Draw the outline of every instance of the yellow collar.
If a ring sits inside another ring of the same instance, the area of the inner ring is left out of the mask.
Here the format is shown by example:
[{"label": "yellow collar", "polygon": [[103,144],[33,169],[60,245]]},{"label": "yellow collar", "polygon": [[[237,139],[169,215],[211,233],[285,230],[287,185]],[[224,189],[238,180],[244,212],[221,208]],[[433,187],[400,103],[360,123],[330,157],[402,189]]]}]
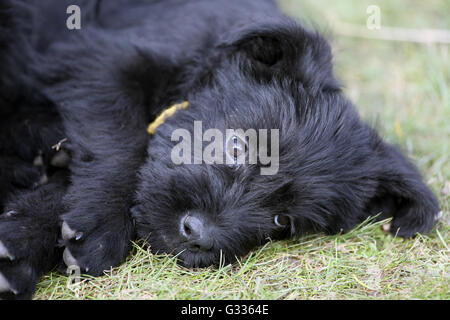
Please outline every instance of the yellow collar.
[{"label": "yellow collar", "polygon": [[185,101],[181,103],[175,104],[171,106],[165,110],[151,123],[149,125],[147,128],[147,132],[152,135],[153,135],[158,127],[165,122],[166,119],[172,116],[177,111],[182,109],[186,109],[189,105],[189,101]]}]

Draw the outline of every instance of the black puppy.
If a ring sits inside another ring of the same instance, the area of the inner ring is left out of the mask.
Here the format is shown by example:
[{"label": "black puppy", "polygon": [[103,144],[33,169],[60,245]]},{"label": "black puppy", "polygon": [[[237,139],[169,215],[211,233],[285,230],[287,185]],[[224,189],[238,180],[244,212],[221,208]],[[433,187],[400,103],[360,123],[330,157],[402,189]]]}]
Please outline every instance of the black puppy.
[{"label": "black puppy", "polygon": [[[391,232],[406,238],[431,229],[439,211],[437,200],[422,180],[418,171],[398,150],[382,141],[374,130],[362,122],[352,104],[345,98],[333,73],[330,47],[321,36],[295,23],[283,15],[272,1],[251,0],[83,1],[0,1],[0,113],[2,117],[0,144],[0,203],[3,213],[0,217],[0,291],[3,298],[30,298],[40,276],[62,260],[69,266],[78,266],[83,273],[96,275],[123,262],[129,252],[132,239],[146,238],[153,251],[177,254],[181,263],[189,267],[202,267],[223,261],[231,262],[269,239],[297,237],[312,232],[338,233],[347,231],[370,216],[381,213],[379,219],[393,216]],[[201,121],[203,132],[214,128],[225,133],[227,129],[270,130],[270,139],[278,132],[279,140],[270,140],[270,156],[277,155],[277,167],[273,174],[260,174],[268,163],[240,163],[235,160],[242,154],[250,158],[250,138],[237,134],[224,141],[223,151],[231,163],[209,164],[185,154],[194,164],[174,164],[173,153],[180,140],[172,137],[179,128],[194,136],[193,145],[197,143],[195,121]],[[76,3],[81,9],[81,30],[67,30],[66,25],[66,7]],[[173,107],[158,117],[165,108],[186,101],[175,113]]]}]

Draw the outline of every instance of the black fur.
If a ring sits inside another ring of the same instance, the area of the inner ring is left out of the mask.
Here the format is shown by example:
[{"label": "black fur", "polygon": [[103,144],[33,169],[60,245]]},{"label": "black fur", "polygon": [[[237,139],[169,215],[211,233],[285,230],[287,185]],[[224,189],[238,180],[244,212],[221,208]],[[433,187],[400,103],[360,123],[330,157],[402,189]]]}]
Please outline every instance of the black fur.
[{"label": "black fur", "polygon": [[[423,182],[417,169],[395,148],[385,143],[373,129],[361,121],[356,110],[344,96],[333,74],[330,47],[324,38],[285,17],[270,0],[62,1],[2,1],[0,6],[0,205],[3,213],[0,218],[0,296],[8,298],[30,298],[40,276],[62,261],[80,266],[83,272],[96,275],[123,262],[129,252],[131,240],[142,238],[147,240],[153,251],[179,254],[179,261],[189,267],[200,267],[218,263],[220,259],[231,262],[269,239],[297,237],[313,232],[339,233],[346,232],[370,216],[380,213],[378,219],[394,216],[391,231],[403,238],[430,231],[439,210],[436,198]],[[201,120],[204,128],[280,129],[280,165],[277,175],[259,175],[259,165],[174,165],[170,158],[172,146],[171,132],[179,127],[192,130],[193,120]],[[192,250],[180,234],[180,220],[187,215],[199,218],[209,226],[211,234],[208,250]],[[190,102],[189,108],[170,117],[151,137],[146,131],[147,125],[168,105],[185,100]],[[65,26],[65,9],[70,4],[78,4],[83,12],[82,30],[69,31]],[[273,223],[275,216],[282,217],[285,226]]]}]

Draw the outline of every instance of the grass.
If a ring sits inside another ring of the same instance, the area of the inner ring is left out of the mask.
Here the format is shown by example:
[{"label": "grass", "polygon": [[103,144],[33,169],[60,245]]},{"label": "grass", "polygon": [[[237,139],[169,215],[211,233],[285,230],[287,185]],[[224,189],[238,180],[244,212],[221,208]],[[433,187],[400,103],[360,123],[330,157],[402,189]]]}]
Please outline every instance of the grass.
[{"label": "grass", "polygon": [[390,299],[411,298],[422,299],[437,298],[448,299],[448,250],[442,239],[434,234],[427,236],[420,236],[413,240],[405,240],[385,235],[381,230],[381,223],[363,225],[350,233],[338,236],[315,236],[298,242],[288,241],[270,243],[251,253],[239,263],[218,268],[191,270],[176,265],[176,258],[164,255],[156,256],[138,246],[134,248],[133,253],[125,264],[100,278],[91,279],[87,277],[77,284],[70,284],[67,277],[55,273],[45,277],[39,286],[37,299],[344,299]]},{"label": "grass", "polygon": [[450,44],[419,44],[342,36],[327,20],[331,16],[343,22],[365,26],[367,5],[374,4],[380,6],[382,25],[406,28],[433,28],[450,29],[450,21],[445,13],[450,12],[450,3],[444,0],[423,2],[418,0],[380,1],[282,0],[281,4],[289,14],[309,22],[314,21],[315,25],[331,35],[337,74],[344,84],[346,93],[359,108],[363,117],[370,122],[376,122],[384,137],[390,142],[402,146],[418,165],[427,182],[438,196],[445,216],[432,233],[408,240],[392,237],[381,230],[382,223],[366,223],[348,234],[335,236],[316,235],[295,241],[285,241],[270,243],[254,251],[232,266],[191,270],[178,266],[174,257],[163,255],[154,255],[136,244],[126,263],[108,272],[102,277],[93,279],[86,277],[78,284],[68,284],[68,278],[55,272],[44,277],[39,284],[35,299],[450,299],[449,268],[450,225],[449,220],[450,176],[449,149],[450,133]]}]

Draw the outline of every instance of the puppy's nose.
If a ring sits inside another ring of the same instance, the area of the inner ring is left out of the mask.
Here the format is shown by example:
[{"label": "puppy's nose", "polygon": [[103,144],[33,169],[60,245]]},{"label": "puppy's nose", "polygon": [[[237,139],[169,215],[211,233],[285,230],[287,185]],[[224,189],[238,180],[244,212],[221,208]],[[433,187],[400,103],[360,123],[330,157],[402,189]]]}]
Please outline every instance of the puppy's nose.
[{"label": "puppy's nose", "polygon": [[187,215],[181,219],[180,224],[180,233],[181,237],[187,244],[189,250],[194,251],[206,251],[211,249],[213,245],[213,240],[211,231],[211,227],[207,224],[205,220],[199,217]]}]

